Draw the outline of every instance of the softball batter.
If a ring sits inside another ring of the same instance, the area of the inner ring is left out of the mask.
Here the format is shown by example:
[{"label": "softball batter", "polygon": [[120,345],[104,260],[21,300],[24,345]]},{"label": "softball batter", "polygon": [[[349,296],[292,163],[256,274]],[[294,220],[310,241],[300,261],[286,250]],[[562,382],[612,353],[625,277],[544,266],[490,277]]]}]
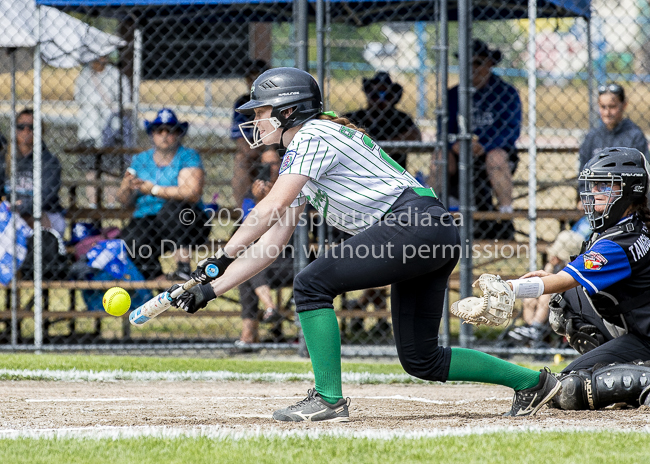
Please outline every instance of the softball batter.
[{"label": "softball batter", "polygon": [[[279,177],[269,194],[258,204],[226,245],[221,256],[202,261],[191,276],[203,284],[182,295],[172,304],[192,313],[205,306],[208,302],[256,274],[271,263],[290,238],[308,201],[317,208],[330,224],[355,236],[316,259],[294,278],[294,293],[296,308],[313,365],[315,387],[305,399],[272,415],[277,421],[349,421],[349,400],[343,398],[341,380],[341,349],[339,328],[332,301],[340,293],[391,284],[391,307],[394,336],[400,361],[407,373],[430,381],[465,380],[505,385],[515,389],[512,410],[506,415],[521,416],[534,414],[558,392],[561,384],[546,370],[535,372],[474,350],[439,347],[438,336],[446,287],[460,254],[459,235],[452,218],[432,190],[424,188],[367,136],[344,119],[323,114],[320,88],[310,74],[294,68],[277,68],[265,72],[253,83],[250,101],[237,109],[240,113],[256,115],[254,121],[240,125],[242,129],[253,127],[251,147],[276,144],[286,148]],[[210,263],[219,267],[219,274],[214,282],[204,271]]]}]

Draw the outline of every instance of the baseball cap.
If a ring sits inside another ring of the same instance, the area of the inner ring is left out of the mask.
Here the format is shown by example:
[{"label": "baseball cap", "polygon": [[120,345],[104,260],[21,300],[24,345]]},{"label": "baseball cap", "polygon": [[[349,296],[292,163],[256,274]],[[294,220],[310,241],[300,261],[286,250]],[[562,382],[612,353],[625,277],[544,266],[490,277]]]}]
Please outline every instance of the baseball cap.
[{"label": "baseball cap", "polygon": [[[488,58],[492,60],[495,65],[500,62],[502,58],[502,54],[500,50],[496,49],[490,49],[487,43],[479,39],[472,39],[471,56],[476,57]],[[458,58],[458,53],[455,53],[455,57]]]},{"label": "baseball cap", "polygon": [[[376,73],[372,78],[363,78],[362,83],[364,92],[369,96],[377,96],[380,94],[383,99],[391,101],[396,105],[402,97],[403,88],[400,84],[393,82],[388,72],[381,71]],[[376,90],[381,87],[385,87],[385,90],[381,91]]]},{"label": "baseball cap", "polygon": [[144,120],[145,131],[150,135],[155,128],[162,125],[169,126],[180,129],[182,137],[186,134],[189,126],[189,122],[180,122],[172,109],[164,108],[157,113],[156,118],[152,121]]}]

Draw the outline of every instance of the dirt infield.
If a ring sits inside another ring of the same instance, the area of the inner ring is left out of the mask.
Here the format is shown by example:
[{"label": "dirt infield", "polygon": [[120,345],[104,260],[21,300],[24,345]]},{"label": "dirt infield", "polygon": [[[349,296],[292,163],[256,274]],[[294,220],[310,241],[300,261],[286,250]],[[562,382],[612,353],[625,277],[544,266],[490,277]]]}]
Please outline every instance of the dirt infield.
[{"label": "dirt infield", "polygon": [[525,419],[505,418],[501,415],[510,408],[511,390],[503,387],[480,385],[344,385],[344,394],[351,397],[351,422],[347,424],[326,424],[320,423],[280,424],[270,419],[273,410],[289,405],[304,397],[311,384],[301,382],[281,383],[205,382],[81,382],[3,381],[0,385],[0,397],[4,398],[0,414],[0,431],[13,430],[111,426],[152,426],[193,427],[201,425],[217,425],[238,430],[274,428],[278,429],[348,427],[352,430],[383,429],[413,431],[420,430],[477,427],[552,428],[565,427],[637,430],[650,426],[650,408],[570,412],[544,408],[535,417]]}]

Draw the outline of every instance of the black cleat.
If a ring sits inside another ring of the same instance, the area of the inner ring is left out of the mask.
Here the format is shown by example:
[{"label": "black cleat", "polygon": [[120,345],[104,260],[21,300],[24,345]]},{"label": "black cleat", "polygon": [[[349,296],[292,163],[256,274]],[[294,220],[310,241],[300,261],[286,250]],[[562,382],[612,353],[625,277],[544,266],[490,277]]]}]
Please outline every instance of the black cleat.
[{"label": "black cleat", "polygon": [[511,410],[503,416],[518,417],[528,416],[536,414],[539,409],[553,398],[561,390],[561,383],[556,377],[552,375],[549,368],[545,367],[541,372],[539,383],[534,387],[518,391],[515,391]]}]

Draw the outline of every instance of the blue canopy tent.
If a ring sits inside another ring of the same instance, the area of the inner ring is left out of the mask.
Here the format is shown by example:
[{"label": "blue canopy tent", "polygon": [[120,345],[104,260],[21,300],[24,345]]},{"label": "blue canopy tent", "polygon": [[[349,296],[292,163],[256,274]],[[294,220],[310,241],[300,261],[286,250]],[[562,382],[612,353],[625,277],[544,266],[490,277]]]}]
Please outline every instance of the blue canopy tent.
[{"label": "blue canopy tent", "polygon": [[[249,21],[253,22],[268,21],[280,22],[293,20],[293,0],[287,0],[101,0],[37,0],[37,4],[88,13],[99,13],[103,16],[111,16],[118,17],[154,9],[157,15],[174,14],[184,11],[200,10],[204,12],[210,11],[223,20]],[[437,0],[371,0],[359,1],[329,0],[332,21],[350,22],[360,25],[367,25],[374,22],[390,20],[409,21],[436,21],[434,9]],[[519,19],[527,18],[529,13],[528,0],[505,0],[499,4],[492,0],[477,0],[472,3],[471,11],[473,20]],[[590,0],[537,0],[537,17],[590,17]],[[455,22],[458,18],[458,1],[449,1],[448,19]],[[310,18],[315,18],[317,0],[308,0]]]},{"label": "blue canopy tent", "polygon": [[[317,31],[321,29],[325,3],[331,21],[363,26],[382,21],[421,22],[439,22],[441,29],[447,30],[447,21],[459,21],[460,103],[460,117],[469,122],[470,116],[469,97],[470,93],[469,50],[471,21],[530,19],[528,55],[529,96],[529,138],[535,140],[536,105],[535,40],[535,20],[539,18],[560,17],[581,17],[588,21],[590,16],[590,0],[446,0],[378,0],[354,1],[332,0],[95,0],[36,0],[37,4],[51,6],[70,12],[74,11],[91,15],[125,18],[146,22],[148,18],[156,16],[181,16],[190,21],[206,21],[239,23],[256,22],[294,22],[297,32],[300,28],[303,34],[295,40],[303,45],[296,58],[296,67],[307,68],[307,26],[309,22],[317,21]],[[532,142],[529,151],[530,159],[529,192],[530,250],[536,250],[536,207],[535,203],[536,181],[536,145]],[[470,185],[471,158],[469,141],[471,137],[458,137],[461,142],[461,155],[459,169],[461,173],[461,185]],[[470,224],[461,231],[461,241],[471,245],[471,186],[461,192],[461,213]],[[472,278],[471,255],[461,259],[461,297],[470,296]],[[441,88],[446,89],[448,37],[446,32],[441,35],[440,49],[446,51],[439,61],[438,71],[441,78]],[[471,342],[471,327],[464,324],[461,329],[461,345],[468,346]],[[321,84],[324,58],[323,45],[319,36],[318,73]],[[590,108],[594,108],[593,101],[591,63],[589,69]],[[531,267],[535,265],[536,253],[531,253]],[[446,167],[440,166],[445,173]]]}]

